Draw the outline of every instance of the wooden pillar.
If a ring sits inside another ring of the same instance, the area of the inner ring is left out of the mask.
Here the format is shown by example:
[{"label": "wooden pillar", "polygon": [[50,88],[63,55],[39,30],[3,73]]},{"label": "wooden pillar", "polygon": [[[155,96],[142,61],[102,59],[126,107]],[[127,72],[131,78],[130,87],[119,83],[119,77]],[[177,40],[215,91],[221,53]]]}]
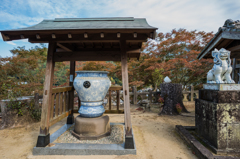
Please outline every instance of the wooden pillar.
[{"label": "wooden pillar", "polygon": [[194,90],[194,86],[191,85],[191,101],[190,99],[191,102],[195,100],[193,100]]},{"label": "wooden pillar", "polygon": [[109,90],[109,110],[111,110],[111,100],[112,102],[111,94],[111,90]]},{"label": "wooden pillar", "polygon": [[148,98],[150,105],[152,102],[152,93],[153,95],[152,90],[149,90]]},{"label": "wooden pillar", "polygon": [[43,147],[47,146],[50,142],[49,126],[50,114],[50,110],[52,103],[52,90],[54,71],[54,63],[53,59],[54,53],[56,49],[56,43],[50,42],[48,48],[47,60],[45,76],[44,88],[43,95],[42,111],[41,116],[40,133],[38,137],[37,145],[35,146],[39,147]]},{"label": "wooden pillar", "polygon": [[69,86],[72,86],[72,90],[70,91],[69,92],[69,109],[73,110],[71,112],[71,114],[69,114],[67,120],[67,124],[73,124],[74,122],[74,117],[73,113],[74,105],[74,90],[73,83],[75,76],[75,66],[76,62],[74,61],[70,61],[70,75]]},{"label": "wooden pillar", "polygon": [[35,109],[39,109],[39,94],[37,93],[35,93],[34,98],[34,107]]},{"label": "wooden pillar", "polygon": [[136,86],[134,86],[132,87],[133,95],[133,104],[137,104],[137,90]]},{"label": "wooden pillar", "polygon": [[232,80],[233,80],[237,83],[235,80],[235,74],[236,64],[236,60],[237,59],[233,58],[233,62],[232,71]]},{"label": "wooden pillar", "polygon": [[79,97],[78,98],[78,106],[77,113],[80,108],[81,106],[81,101]]},{"label": "wooden pillar", "polygon": [[117,110],[119,110],[120,102],[120,90],[115,91],[117,92],[117,98],[116,96],[117,100]]},{"label": "wooden pillar", "polygon": [[131,119],[130,112],[130,108],[129,91],[129,87],[128,74],[127,57],[126,46],[126,42],[125,40],[121,40],[120,42],[121,50],[121,59],[122,77],[123,92],[124,104],[124,113],[125,131],[125,149],[134,149],[133,139],[132,130]]},{"label": "wooden pillar", "polygon": [[238,67],[238,81],[235,83],[240,84],[240,69]]}]

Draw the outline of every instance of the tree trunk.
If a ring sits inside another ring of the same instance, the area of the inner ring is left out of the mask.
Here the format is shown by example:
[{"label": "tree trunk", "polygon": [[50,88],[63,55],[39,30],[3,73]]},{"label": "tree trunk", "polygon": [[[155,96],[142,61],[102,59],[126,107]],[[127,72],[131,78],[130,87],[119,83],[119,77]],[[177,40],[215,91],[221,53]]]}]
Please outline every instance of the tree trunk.
[{"label": "tree trunk", "polygon": [[154,86],[154,88],[153,92],[156,92],[157,90],[157,82]]},{"label": "tree trunk", "polygon": [[170,115],[175,114],[179,114],[176,108],[176,106],[178,103],[180,104],[182,108],[182,112],[188,112],[184,105],[183,106],[182,97],[182,85],[180,84],[169,83],[165,83],[160,85],[161,89],[161,95],[164,99],[164,105],[162,111],[158,114],[166,114]]}]

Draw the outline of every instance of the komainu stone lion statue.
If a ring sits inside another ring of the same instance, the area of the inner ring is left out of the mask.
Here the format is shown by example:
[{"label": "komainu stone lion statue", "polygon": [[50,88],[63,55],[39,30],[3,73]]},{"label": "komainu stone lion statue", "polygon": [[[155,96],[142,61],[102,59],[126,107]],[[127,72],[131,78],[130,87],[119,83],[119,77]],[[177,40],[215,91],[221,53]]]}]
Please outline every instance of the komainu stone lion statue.
[{"label": "komainu stone lion statue", "polygon": [[214,65],[212,69],[208,72],[207,77],[207,83],[235,83],[235,81],[231,79],[231,77],[230,75],[232,71],[230,55],[230,51],[227,50],[223,48],[219,50],[215,49],[216,50],[212,51],[212,56],[214,59]]}]

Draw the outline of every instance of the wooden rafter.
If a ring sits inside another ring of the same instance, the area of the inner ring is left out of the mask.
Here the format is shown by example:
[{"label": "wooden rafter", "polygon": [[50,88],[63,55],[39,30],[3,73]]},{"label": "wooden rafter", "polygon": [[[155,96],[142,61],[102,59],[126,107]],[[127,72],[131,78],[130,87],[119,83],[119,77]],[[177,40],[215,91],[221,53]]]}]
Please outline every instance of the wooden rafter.
[{"label": "wooden rafter", "polygon": [[56,45],[68,52],[72,52],[73,50],[74,49],[70,48],[70,46],[68,46],[65,44],[56,43],[58,44]]},{"label": "wooden rafter", "polygon": [[240,49],[240,45],[239,45],[232,47],[227,49],[227,50],[232,51],[239,51]]}]

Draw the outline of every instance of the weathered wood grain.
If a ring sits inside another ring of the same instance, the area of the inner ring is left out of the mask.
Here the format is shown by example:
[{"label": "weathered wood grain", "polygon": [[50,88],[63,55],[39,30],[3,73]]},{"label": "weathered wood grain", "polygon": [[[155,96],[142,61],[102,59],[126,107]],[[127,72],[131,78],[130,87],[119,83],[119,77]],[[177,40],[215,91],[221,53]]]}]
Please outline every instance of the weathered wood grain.
[{"label": "weathered wood grain", "polygon": [[126,42],[127,41],[124,40],[120,41],[121,49],[121,60],[122,76],[122,80],[123,92],[126,92],[123,94],[124,102],[124,113],[125,131],[125,136],[130,137],[132,137],[132,127],[131,123],[130,108],[129,91],[128,73],[127,58],[126,46]]},{"label": "weathered wood grain", "polygon": [[63,92],[70,91],[74,88],[71,86],[68,86],[64,87],[60,87],[54,88],[52,89],[52,93],[58,93]]},{"label": "weathered wood grain", "polygon": [[56,43],[49,43],[47,59],[46,70],[45,75],[44,90],[42,108],[41,118],[40,131],[40,135],[45,135],[45,136],[49,134],[49,129],[50,111],[52,103],[52,93],[53,77],[54,67],[54,63],[53,58],[54,60],[53,54],[55,51],[56,47]]}]

